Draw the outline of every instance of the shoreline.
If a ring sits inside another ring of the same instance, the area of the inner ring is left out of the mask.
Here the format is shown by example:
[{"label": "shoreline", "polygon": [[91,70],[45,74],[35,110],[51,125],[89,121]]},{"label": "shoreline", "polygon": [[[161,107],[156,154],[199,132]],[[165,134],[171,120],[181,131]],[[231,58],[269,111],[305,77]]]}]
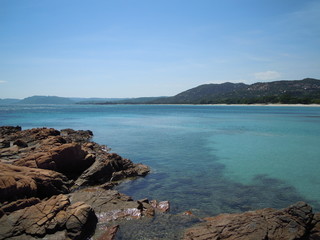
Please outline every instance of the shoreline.
[{"label": "shoreline", "polygon": [[223,103],[211,104],[201,104],[185,103],[187,104],[181,103],[175,103],[177,104],[172,103],[168,104],[164,103],[155,103],[157,104],[149,103],[82,103],[73,103],[71,104],[6,104],[0,105],[1,107],[6,106],[85,106],[89,105],[98,106],[112,106],[117,105],[124,106],[128,105],[137,106],[141,105],[148,106],[256,106],[277,107],[320,107],[320,104],[291,104],[271,103],[265,103],[243,104],[227,104]]},{"label": "shoreline", "polygon": [[320,107],[320,104],[212,104],[210,105],[219,106],[219,105],[222,106],[259,106],[282,107]]},{"label": "shoreline", "polygon": [[136,103],[138,104],[130,103],[106,103],[108,104],[102,103],[94,103],[90,104],[76,104],[79,105],[109,105],[107,106],[114,105],[122,105],[120,106],[129,105],[142,105],[149,106],[147,105],[154,106],[261,106],[280,107],[320,107],[320,104],[284,104],[278,103],[272,104],[274,103],[268,104],[259,103],[251,104],[225,104],[221,103],[217,104],[201,104],[185,103],[187,104],[179,103],[175,103],[177,104],[172,103],[168,104],[162,103],[153,104],[147,103]]}]

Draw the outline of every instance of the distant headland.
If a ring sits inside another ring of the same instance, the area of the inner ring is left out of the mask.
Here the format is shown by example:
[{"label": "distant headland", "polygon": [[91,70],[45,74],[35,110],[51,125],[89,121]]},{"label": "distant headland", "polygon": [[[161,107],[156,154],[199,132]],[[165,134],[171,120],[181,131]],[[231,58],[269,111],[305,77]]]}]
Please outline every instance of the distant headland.
[{"label": "distant headland", "polygon": [[164,97],[152,97],[130,98],[69,98],[53,96],[34,96],[23,99],[0,99],[0,105],[11,104],[306,104],[320,104],[320,79],[306,78],[301,80],[284,80],[269,82],[259,82],[252,84],[226,82],[219,84],[205,84],[182,92],[174,96]]}]

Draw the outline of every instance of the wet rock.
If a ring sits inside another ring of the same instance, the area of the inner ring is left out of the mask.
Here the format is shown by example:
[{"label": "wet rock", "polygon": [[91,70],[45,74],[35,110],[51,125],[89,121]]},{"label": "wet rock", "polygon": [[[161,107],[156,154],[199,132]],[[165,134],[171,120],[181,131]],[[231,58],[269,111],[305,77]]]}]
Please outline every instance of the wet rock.
[{"label": "wet rock", "polygon": [[28,197],[41,197],[39,198],[49,197],[56,194],[65,193],[69,192],[70,181],[63,175],[59,173],[53,171],[41,169],[37,169],[25,167],[15,166],[8,164],[0,163],[0,202],[17,200],[18,199]]},{"label": "wet rock", "polygon": [[105,223],[116,220],[121,219],[135,219],[140,218],[143,214],[143,210],[141,204],[137,201],[133,201],[132,198],[126,195],[122,194],[115,190],[106,190],[98,187],[96,188],[88,188],[80,190],[70,194],[70,198],[72,202],[83,201],[90,205],[94,210],[98,218],[100,223],[104,222]]},{"label": "wet rock", "polygon": [[107,228],[101,235],[98,239],[99,240],[114,240],[117,232],[119,228],[119,225],[117,225],[108,227]]},{"label": "wet rock", "polygon": [[313,216],[311,207],[305,203],[301,202],[282,210],[268,209],[264,209],[237,214],[223,214],[215,217],[204,219],[207,221],[195,227],[188,229],[185,234],[183,239],[187,240],[196,239],[208,239],[231,240],[235,239],[242,240],[252,239],[257,240],[273,239],[280,240],[307,239]]},{"label": "wet rock", "polygon": [[151,200],[150,203],[153,208],[161,212],[168,212],[170,209],[170,205],[169,201],[162,201],[158,202],[157,200]]},{"label": "wet rock", "polygon": [[188,210],[188,211],[183,212],[182,214],[188,216],[192,216],[194,214],[192,212]]}]

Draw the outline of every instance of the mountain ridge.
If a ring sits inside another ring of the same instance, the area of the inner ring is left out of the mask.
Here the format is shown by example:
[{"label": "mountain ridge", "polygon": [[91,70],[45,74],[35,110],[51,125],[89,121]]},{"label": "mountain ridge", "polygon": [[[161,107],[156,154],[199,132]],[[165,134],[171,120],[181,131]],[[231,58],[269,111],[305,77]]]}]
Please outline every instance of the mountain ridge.
[{"label": "mountain ridge", "polygon": [[213,83],[209,84],[203,84],[193,88],[189,89],[170,97],[151,97],[129,98],[78,98],[50,96],[34,96],[21,99],[0,99],[0,104],[4,105],[11,104],[253,104],[257,103],[262,104],[320,104],[320,80],[313,78],[306,78],[301,80],[282,80],[270,82],[258,82],[250,84],[225,82],[220,84]]},{"label": "mountain ridge", "polygon": [[174,104],[240,104],[269,103],[296,104],[320,104],[320,80],[312,78],[307,78],[300,80],[284,80],[269,82],[259,82],[251,84],[237,83],[232,83],[228,82],[220,84],[203,84],[180,93],[174,96],[160,99],[154,101],[151,103]]}]

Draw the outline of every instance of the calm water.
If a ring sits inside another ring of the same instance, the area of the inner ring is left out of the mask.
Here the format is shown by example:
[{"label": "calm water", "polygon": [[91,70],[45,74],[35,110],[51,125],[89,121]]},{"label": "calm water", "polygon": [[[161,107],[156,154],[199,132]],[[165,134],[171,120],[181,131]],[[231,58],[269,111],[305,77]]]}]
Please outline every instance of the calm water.
[{"label": "calm water", "polygon": [[244,106],[178,106],[122,105],[94,106],[68,105],[64,106],[45,105],[41,106],[0,106],[0,125],[21,125],[23,129],[46,126],[59,129],[68,128],[92,130],[95,135],[93,140],[101,144],[106,144],[115,152],[136,162],[141,162],[150,166],[153,172],[146,177],[119,185],[119,190],[132,196],[136,199],[148,197],[149,199],[170,200],[172,204],[172,213],[178,213],[189,210],[201,216],[213,215],[223,212],[236,212],[266,207],[281,208],[300,200],[304,200],[320,211],[320,194],[320,107],[276,107]]}]

